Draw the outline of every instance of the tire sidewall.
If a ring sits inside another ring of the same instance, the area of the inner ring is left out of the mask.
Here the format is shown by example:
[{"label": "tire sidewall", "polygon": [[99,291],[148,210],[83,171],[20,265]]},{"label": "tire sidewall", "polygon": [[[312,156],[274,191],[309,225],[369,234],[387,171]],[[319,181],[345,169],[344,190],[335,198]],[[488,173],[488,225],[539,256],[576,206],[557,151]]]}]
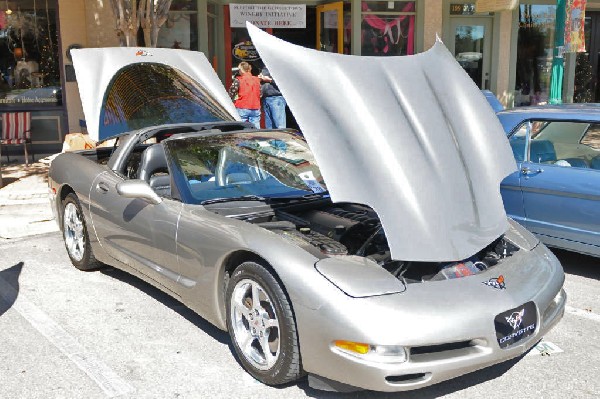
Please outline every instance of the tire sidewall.
[{"label": "tire sidewall", "polygon": [[[88,231],[87,232],[87,227],[80,203],[76,195],[70,192],[63,201],[62,218],[63,241],[65,242],[65,246],[68,255],[73,265],[80,270],[88,270],[92,268],[91,261],[91,250]],[[75,205],[78,215],[81,219],[83,228],[84,240],[84,251],[82,259],[78,261],[79,260],[74,259],[67,246],[65,234],[66,236],[67,227],[65,224],[65,212],[66,206],[70,203]]]},{"label": "tire sidewall", "polygon": [[[286,314],[285,307],[291,310],[288,300],[280,285],[270,272],[260,264],[252,262],[245,262],[235,269],[228,283],[226,295],[227,326],[237,357],[245,369],[256,379],[268,385],[278,385],[290,381],[287,377],[293,360],[292,353],[296,339],[296,329],[289,323],[295,323],[292,314]],[[278,359],[269,370],[260,370],[256,368],[246,359],[235,338],[231,317],[231,302],[233,291],[237,283],[245,279],[252,280],[259,284],[268,295],[274,308],[279,324],[279,333],[280,347]],[[286,301],[284,305],[281,300]]]}]

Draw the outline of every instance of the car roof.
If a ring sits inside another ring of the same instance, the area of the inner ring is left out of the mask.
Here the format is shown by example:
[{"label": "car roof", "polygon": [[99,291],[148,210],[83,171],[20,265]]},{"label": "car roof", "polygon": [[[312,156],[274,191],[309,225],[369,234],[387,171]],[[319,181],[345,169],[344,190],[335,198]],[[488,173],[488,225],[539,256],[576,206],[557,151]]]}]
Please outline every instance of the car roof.
[{"label": "car roof", "polygon": [[541,106],[536,106],[520,107],[502,111],[497,114],[506,132],[510,132],[523,121],[531,119],[560,120],[583,121],[596,121],[600,122],[600,104],[596,103],[579,103],[577,104],[545,105]]},{"label": "car roof", "polygon": [[486,98],[486,99],[492,108],[496,113],[504,110],[505,109],[501,102],[498,100],[494,93],[489,90],[482,90],[482,92]]},{"label": "car roof", "polygon": [[600,118],[600,103],[580,103],[576,104],[571,104],[551,105],[537,106],[519,107],[499,112],[498,115],[505,114],[534,115],[545,115],[547,116],[554,115],[558,118],[562,119],[566,115],[573,115],[582,116],[587,114],[595,116],[596,118]]}]

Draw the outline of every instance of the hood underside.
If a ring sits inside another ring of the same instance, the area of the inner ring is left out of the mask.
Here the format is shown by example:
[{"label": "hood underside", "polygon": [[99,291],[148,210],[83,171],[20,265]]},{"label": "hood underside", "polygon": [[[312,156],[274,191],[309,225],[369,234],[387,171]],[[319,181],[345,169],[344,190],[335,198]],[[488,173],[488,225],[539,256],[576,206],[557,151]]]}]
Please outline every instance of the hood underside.
[{"label": "hood underside", "polygon": [[430,50],[414,56],[394,57],[359,57],[320,52],[287,43],[247,24],[252,40],[282,92],[318,162],[333,201],[361,203],[372,207],[380,217],[394,259],[421,261],[443,261],[465,259],[483,249],[507,230],[508,225],[499,189],[500,181],[517,168],[501,125],[479,90],[441,42],[437,42]]},{"label": "hood underside", "polygon": [[87,127],[90,137],[94,140],[104,140],[124,132],[146,127],[170,123],[192,123],[240,120],[233,104],[218,77],[202,52],[157,48],[147,49],[121,48],[96,48],[72,50],[72,56]]}]

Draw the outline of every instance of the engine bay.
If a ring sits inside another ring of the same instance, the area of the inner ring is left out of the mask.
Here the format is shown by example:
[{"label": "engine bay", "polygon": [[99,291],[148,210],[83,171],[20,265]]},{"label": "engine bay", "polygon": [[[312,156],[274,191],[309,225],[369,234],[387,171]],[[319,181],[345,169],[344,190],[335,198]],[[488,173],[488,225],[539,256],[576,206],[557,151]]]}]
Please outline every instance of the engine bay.
[{"label": "engine bay", "polygon": [[250,214],[230,216],[249,222],[280,235],[285,239],[305,249],[320,258],[344,255],[362,256],[374,261],[397,278],[409,283],[453,279],[476,274],[496,265],[514,254],[519,248],[501,236],[485,248],[469,258],[460,260],[450,260],[446,262],[423,262],[396,260],[392,259],[386,235],[379,218],[374,210],[367,206],[353,203],[332,203],[327,197],[319,200],[305,201],[282,205],[271,206],[269,211]]}]

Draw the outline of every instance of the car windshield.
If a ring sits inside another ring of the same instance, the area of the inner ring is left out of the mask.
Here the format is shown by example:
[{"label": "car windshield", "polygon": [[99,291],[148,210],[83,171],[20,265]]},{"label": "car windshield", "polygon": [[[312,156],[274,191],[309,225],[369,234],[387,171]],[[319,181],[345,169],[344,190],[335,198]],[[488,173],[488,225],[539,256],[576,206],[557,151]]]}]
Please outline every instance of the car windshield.
[{"label": "car windshield", "polygon": [[175,137],[163,142],[175,165],[176,178],[180,186],[182,201],[190,203],[206,203],[231,200],[257,200],[284,197],[288,198],[304,196],[317,193],[326,193],[327,189],[313,155],[303,138],[297,134],[287,131],[253,132],[218,134],[180,138]]}]

